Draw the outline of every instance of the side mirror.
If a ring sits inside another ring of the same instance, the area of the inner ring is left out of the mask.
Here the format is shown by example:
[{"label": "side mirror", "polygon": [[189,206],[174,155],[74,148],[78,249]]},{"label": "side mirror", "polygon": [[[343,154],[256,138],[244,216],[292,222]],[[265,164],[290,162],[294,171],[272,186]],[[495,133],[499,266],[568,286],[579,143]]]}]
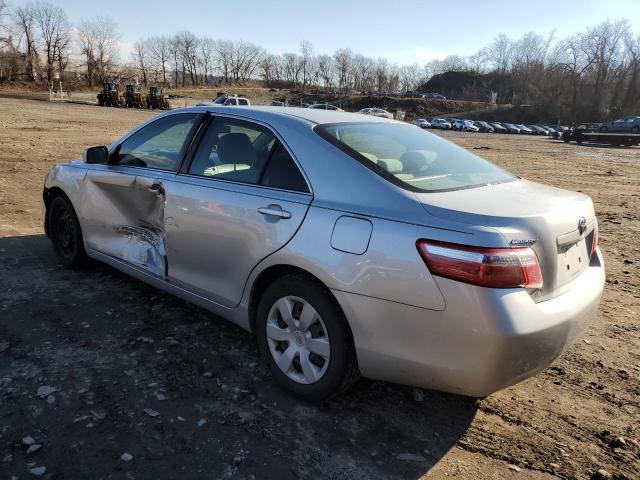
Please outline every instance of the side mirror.
[{"label": "side mirror", "polygon": [[106,164],[108,159],[109,154],[108,150],[106,146],[93,146],[85,149],[83,155],[83,159],[85,163],[90,164]]}]

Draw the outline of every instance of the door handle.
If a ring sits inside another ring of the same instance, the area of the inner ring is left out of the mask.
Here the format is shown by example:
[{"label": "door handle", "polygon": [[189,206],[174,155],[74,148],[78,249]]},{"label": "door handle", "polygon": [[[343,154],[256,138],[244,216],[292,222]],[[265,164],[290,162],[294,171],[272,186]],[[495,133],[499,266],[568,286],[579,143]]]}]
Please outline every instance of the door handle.
[{"label": "door handle", "polygon": [[152,193],[161,194],[159,195],[164,195],[165,192],[162,183],[156,181],[147,188],[148,191]]},{"label": "door handle", "polygon": [[286,211],[282,210],[281,205],[272,204],[265,207],[258,208],[258,212],[263,215],[281,218],[284,219],[288,219],[292,217],[291,212]]}]

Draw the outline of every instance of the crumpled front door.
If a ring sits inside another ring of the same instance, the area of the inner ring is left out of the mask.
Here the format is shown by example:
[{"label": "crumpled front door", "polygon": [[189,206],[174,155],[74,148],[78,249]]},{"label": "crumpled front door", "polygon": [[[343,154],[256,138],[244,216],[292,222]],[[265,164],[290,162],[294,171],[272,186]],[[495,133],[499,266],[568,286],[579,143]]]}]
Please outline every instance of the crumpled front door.
[{"label": "crumpled front door", "polygon": [[106,167],[105,169],[89,170],[85,178],[82,206],[83,227],[89,248],[119,259],[164,279],[167,273],[164,219],[165,193],[163,185],[163,174],[151,171],[144,175],[140,175],[140,169]]}]

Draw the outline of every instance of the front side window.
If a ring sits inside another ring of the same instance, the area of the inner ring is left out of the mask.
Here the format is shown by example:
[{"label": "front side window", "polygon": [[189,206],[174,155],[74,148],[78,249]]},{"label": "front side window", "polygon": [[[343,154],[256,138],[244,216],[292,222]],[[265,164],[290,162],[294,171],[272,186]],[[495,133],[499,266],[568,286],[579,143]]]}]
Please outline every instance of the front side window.
[{"label": "front side window", "polygon": [[385,123],[341,123],[316,126],[315,131],[323,138],[336,146],[384,178],[401,187],[412,191],[429,192],[467,188],[489,184],[506,182],[516,179],[513,175],[501,169],[484,159],[444,139],[408,125]]},{"label": "front side window", "polygon": [[130,136],[119,146],[114,164],[125,166],[145,167],[166,170],[177,171],[181,156],[186,146],[186,142],[199,119],[199,114],[174,114],[159,119],[141,129]]},{"label": "front side window", "polygon": [[268,128],[246,121],[221,117],[216,117],[211,123],[202,138],[189,168],[188,174],[297,191],[308,191],[304,178],[292,158],[277,138]]}]

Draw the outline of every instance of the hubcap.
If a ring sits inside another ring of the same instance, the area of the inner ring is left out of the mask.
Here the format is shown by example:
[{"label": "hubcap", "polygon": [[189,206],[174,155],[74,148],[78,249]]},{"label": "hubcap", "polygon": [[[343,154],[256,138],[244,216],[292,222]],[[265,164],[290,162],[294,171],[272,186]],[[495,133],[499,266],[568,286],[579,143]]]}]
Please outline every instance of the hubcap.
[{"label": "hubcap", "polygon": [[329,364],[330,356],[330,348],[329,339],[326,327],[321,317],[310,303],[298,297],[292,296],[285,296],[276,301],[269,311],[266,328],[266,334],[271,354],[278,368],[293,381],[303,384],[311,384],[320,380],[326,372]]}]

